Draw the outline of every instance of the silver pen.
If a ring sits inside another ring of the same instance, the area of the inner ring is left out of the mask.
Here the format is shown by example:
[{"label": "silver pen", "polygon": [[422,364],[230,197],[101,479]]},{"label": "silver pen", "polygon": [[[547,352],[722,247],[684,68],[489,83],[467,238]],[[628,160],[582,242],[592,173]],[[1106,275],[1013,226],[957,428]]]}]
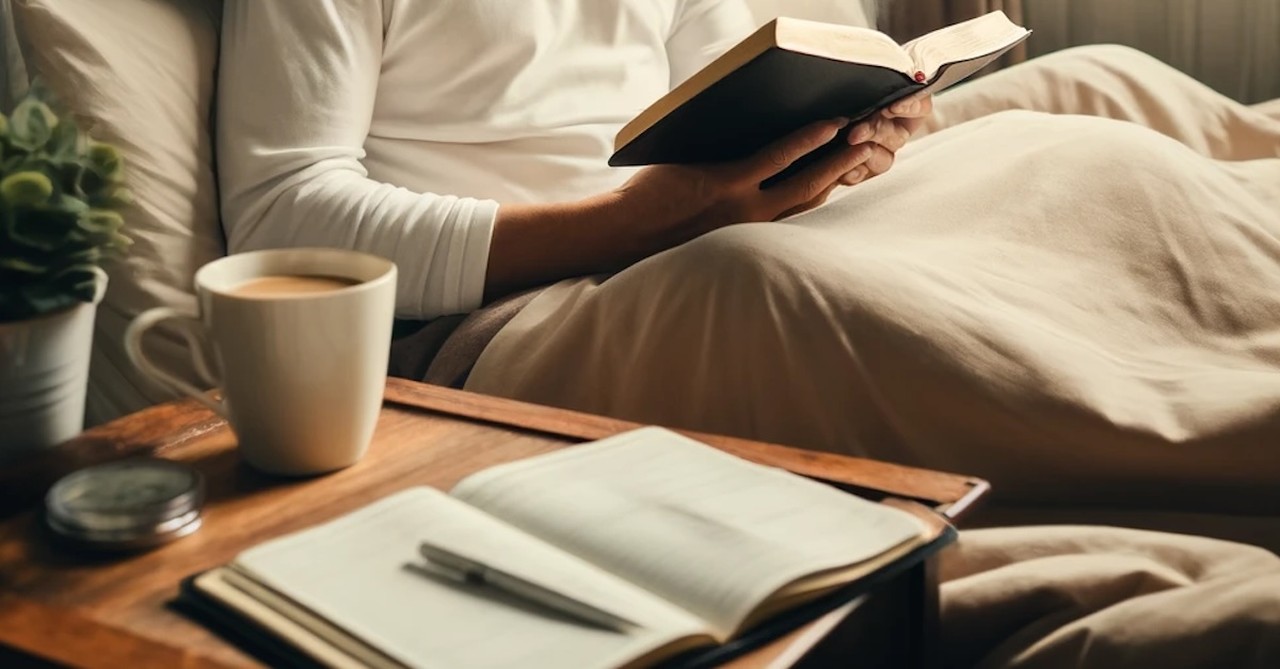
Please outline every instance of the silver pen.
[{"label": "silver pen", "polygon": [[570,597],[510,573],[499,570],[440,546],[424,542],[419,545],[420,554],[442,573],[460,582],[486,585],[564,614],[580,621],[624,633],[637,626],[634,622],[588,603]]}]

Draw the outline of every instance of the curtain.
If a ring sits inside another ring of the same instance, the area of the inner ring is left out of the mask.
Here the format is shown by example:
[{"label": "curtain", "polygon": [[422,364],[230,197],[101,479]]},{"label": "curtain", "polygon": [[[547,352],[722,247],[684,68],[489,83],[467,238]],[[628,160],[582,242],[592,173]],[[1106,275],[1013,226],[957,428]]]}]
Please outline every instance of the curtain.
[{"label": "curtain", "polygon": [[[1064,0],[1023,0],[1025,19],[1035,33],[1027,43],[1032,56],[1087,43],[1118,43],[1138,48],[1188,73],[1225,94],[1246,103],[1280,97],[1280,76],[1277,72],[1280,52],[1280,0]],[[901,4],[919,4],[908,0],[896,0]]]},{"label": "curtain", "polygon": [[[1014,23],[1023,24],[1023,0],[890,0],[882,5],[880,12],[880,28],[901,43],[936,29],[997,10],[1003,10]],[[1025,43],[1012,50],[1001,59],[1001,64],[1006,65],[1025,60],[1026,56]]]}]

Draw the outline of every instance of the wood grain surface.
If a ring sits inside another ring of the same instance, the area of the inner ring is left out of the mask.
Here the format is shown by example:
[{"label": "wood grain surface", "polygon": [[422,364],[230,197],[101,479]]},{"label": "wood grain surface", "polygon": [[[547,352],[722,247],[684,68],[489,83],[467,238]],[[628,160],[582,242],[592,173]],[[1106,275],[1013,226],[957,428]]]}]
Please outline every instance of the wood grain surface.
[{"label": "wood grain surface", "polygon": [[[539,454],[635,427],[630,423],[393,380],[368,454],[356,465],[324,476],[294,479],[265,475],[246,466],[236,455],[234,435],[224,422],[193,401],[181,401],[152,408],[93,429],[62,446],[0,471],[0,631],[0,644],[77,666],[254,666],[256,661],[170,608],[183,577],[227,562],[249,546],[338,516],[401,489],[422,484],[447,490],[466,475],[494,464]],[[90,555],[60,545],[43,531],[39,511],[40,495],[56,477],[80,466],[128,455],[151,455],[190,463],[205,476],[208,491],[204,526],[193,535],[150,552],[126,555]],[[708,443],[748,458],[847,486],[926,501],[943,510],[965,507],[985,491],[985,484],[974,479],[739,440],[700,435]],[[116,661],[138,652],[155,661],[152,665]]]},{"label": "wood grain surface", "polygon": [[[693,438],[744,458],[831,483],[850,491],[873,496],[892,496],[915,500],[932,507],[954,520],[971,511],[974,504],[989,491],[989,484],[984,480],[868,459],[851,457],[686,430],[678,430]],[[597,439],[638,427],[637,423],[406,381],[392,378],[387,385],[387,402],[509,426],[519,427],[583,441]]]}]

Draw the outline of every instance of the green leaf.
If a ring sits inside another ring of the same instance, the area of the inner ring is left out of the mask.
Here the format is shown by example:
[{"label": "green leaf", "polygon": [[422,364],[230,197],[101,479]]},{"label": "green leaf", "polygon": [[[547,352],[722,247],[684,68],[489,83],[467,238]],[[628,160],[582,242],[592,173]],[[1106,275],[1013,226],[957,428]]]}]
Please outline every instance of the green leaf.
[{"label": "green leaf", "polygon": [[6,138],[9,132],[9,122],[7,116],[0,112],[0,140]]},{"label": "green leaf", "polygon": [[54,203],[58,209],[72,213],[78,214],[82,214],[90,209],[90,205],[81,198],[63,193],[54,198]]},{"label": "green leaf", "polygon": [[113,145],[95,142],[90,144],[86,156],[90,167],[107,181],[113,183],[118,181],[123,176],[123,160],[118,150]]},{"label": "green leaf", "polygon": [[46,268],[42,266],[35,264],[26,259],[17,257],[0,258],[0,268],[26,274],[40,275],[46,273]]},{"label": "green leaf", "polygon": [[69,234],[76,228],[79,216],[73,212],[47,208],[25,208],[14,212],[9,224],[10,236],[13,241],[31,248],[52,252],[67,242]]},{"label": "green leaf", "polygon": [[88,207],[84,201],[88,198],[81,186],[83,176],[87,171],[81,164],[73,162],[68,162],[56,167],[57,181],[62,193],[80,202],[83,207]]},{"label": "green leaf", "polygon": [[54,127],[49,143],[48,152],[55,161],[61,163],[75,160],[81,149],[80,133],[78,128],[74,122],[69,119],[65,119]]},{"label": "green leaf", "polygon": [[96,246],[93,246],[69,253],[64,256],[65,261],[74,264],[86,264],[97,265],[103,256],[101,249]]},{"label": "green leaf", "polygon": [[9,175],[0,180],[0,197],[11,206],[31,206],[45,203],[53,195],[53,185],[49,177],[38,171],[21,171]]},{"label": "green leaf", "polygon": [[93,207],[116,210],[125,208],[133,203],[133,197],[131,191],[123,187],[118,186],[102,192],[90,198],[90,203]]},{"label": "green leaf", "polygon": [[53,283],[84,301],[91,301],[94,295],[97,279],[97,274],[94,270],[92,265],[84,264],[69,266],[53,276]]},{"label": "green leaf", "polygon": [[89,209],[79,215],[77,225],[85,231],[95,235],[109,235],[119,231],[124,223],[123,217],[118,213],[114,211],[98,209]]},{"label": "green leaf", "polygon": [[67,286],[52,282],[40,282],[25,286],[19,291],[21,298],[31,315],[46,314],[73,306],[79,302],[90,301],[93,296],[91,292],[86,299],[78,292],[69,291]]},{"label": "green leaf", "polygon": [[92,199],[98,197],[101,193],[106,192],[111,185],[109,181],[105,178],[91,166],[87,166],[81,173],[79,183],[79,190],[86,197]]},{"label": "green leaf", "polygon": [[133,240],[126,236],[117,232],[112,234],[108,244],[113,250],[122,251],[133,244]]},{"label": "green leaf", "polygon": [[50,139],[54,129],[60,120],[49,106],[34,96],[29,95],[15,107],[10,120],[10,142],[15,146],[32,152],[41,149]]}]

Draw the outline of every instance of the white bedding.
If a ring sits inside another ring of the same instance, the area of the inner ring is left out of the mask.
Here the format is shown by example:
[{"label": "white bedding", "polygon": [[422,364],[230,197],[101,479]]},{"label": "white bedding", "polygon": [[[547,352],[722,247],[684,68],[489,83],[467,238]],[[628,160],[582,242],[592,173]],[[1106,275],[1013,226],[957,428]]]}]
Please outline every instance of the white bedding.
[{"label": "white bedding", "polygon": [[1000,501],[1017,505],[1097,505],[1115,508],[1280,514],[1280,114],[1237,104],[1135,51],[1095,46],[1046,57],[973,82],[939,98],[933,133],[911,142],[889,174],[844,192],[839,201],[781,223],[741,225],[715,232],[614,275],[561,282],[535,299],[490,343],[469,378],[467,389],[638,420],[917,464],[987,477]]}]

